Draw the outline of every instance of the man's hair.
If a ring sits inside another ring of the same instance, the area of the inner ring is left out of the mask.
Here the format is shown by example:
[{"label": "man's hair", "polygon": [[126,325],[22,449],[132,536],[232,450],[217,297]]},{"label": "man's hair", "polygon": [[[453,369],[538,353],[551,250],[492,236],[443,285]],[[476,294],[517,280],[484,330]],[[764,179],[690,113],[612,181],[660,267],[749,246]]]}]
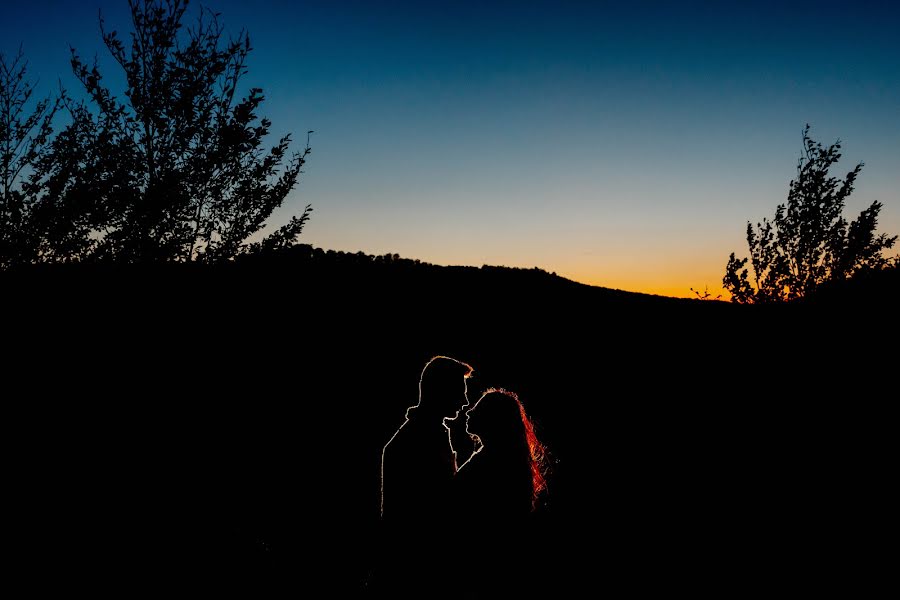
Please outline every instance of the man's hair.
[{"label": "man's hair", "polygon": [[420,380],[420,403],[423,396],[451,388],[461,378],[466,379],[472,376],[474,370],[471,365],[446,356],[435,356],[424,366]]}]

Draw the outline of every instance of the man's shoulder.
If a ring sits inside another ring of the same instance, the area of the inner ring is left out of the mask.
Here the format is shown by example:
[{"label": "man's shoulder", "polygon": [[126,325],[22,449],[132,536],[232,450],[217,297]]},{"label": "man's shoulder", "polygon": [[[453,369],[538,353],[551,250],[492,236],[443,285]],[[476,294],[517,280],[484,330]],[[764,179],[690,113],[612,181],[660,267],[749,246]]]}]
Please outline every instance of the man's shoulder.
[{"label": "man's shoulder", "polygon": [[385,451],[406,445],[410,443],[410,439],[417,437],[418,434],[417,427],[408,420],[406,420],[394,433],[385,446]]},{"label": "man's shoulder", "polygon": [[427,435],[427,428],[423,426],[423,423],[408,418],[397,430],[393,436],[390,443],[403,442],[413,439],[419,438]]},{"label": "man's shoulder", "polygon": [[393,456],[410,453],[418,454],[424,451],[431,453],[443,448],[446,444],[449,448],[449,440],[445,433],[434,427],[426,427],[424,423],[407,420],[394,434],[384,447],[384,454]]}]

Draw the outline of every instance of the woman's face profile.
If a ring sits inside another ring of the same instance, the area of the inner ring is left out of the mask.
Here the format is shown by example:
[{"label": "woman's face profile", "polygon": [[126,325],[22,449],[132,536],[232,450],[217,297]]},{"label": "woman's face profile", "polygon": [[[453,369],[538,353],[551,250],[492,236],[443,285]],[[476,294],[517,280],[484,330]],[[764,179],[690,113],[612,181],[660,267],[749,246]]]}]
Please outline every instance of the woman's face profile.
[{"label": "woman's face profile", "polygon": [[491,436],[504,427],[509,427],[512,408],[510,404],[511,399],[500,393],[493,392],[484,395],[478,401],[466,414],[466,431],[483,439],[486,435]]},{"label": "woman's face profile", "polygon": [[470,434],[478,435],[479,430],[479,426],[481,423],[481,417],[479,413],[479,408],[484,400],[484,396],[473,406],[466,411],[466,431]]}]

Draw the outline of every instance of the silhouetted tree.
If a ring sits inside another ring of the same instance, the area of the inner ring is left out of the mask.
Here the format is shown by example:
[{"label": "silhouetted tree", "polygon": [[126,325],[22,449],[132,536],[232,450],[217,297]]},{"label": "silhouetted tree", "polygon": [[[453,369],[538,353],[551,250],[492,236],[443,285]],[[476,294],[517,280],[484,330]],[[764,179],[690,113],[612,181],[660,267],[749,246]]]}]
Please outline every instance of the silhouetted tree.
[{"label": "silhouetted tree", "polygon": [[[883,268],[891,262],[882,252],[893,247],[898,236],[876,235],[877,220],[882,204],[876,200],[849,224],[842,216],[845,200],[850,194],[863,163],[859,163],[843,180],[829,176],[829,170],[841,157],[839,140],[827,148],[810,139],[808,124],[803,132],[804,153],[798,162],[796,179],[790,182],[787,204],[778,205],[773,222],[766,219],[754,228],[748,221],[746,234],[751,258],[738,259],[731,253],[722,283],[736,303],[758,303],[784,301],[805,297],[824,282],[847,279],[860,271]],[[751,283],[746,265],[749,259],[755,281]]]},{"label": "silhouetted tree", "polygon": [[256,114],[265,97],[257,87],[241,99],[237,93],[251,46],[246,31],[226,40],[217,14],[202,8],[195,24],[185,29],[183,22],[188,0],[129,0],[133,29],[128,48],[116,31],[107,31],[102,15],[100,21],[103,42],[124,73],[124,96],[115,96],[105,85],[96,60],[90,66],[71,48],[71,66],[87,94],[87,101],[65,103],[73,121],[53,140],[52,149],[35,167],[33,187],[40,190],[39,223],[42,233],[41,260],[80,260],[88,258],[121,262],[226,260],[245,252],[293,245],[309,217],[311,207],[262,240],[250,245],[247,239],[258,233],[296,184],[310,148],[288,156],[291,135],[284,136],[267,152],[262,146],[272,123]]},{"label": "silhouetted tree", "polygon": [[35,84],[26,77],[28,64],[21,48],[10,60],[0,52],[0,269],[19,263],[32,261],[36,246],[36,241],[30,223],[34,199],[33,189],[28,184],[28,178],[34,166],[48,151],[53,119],[60,102],[45,98],[32,103]]}]

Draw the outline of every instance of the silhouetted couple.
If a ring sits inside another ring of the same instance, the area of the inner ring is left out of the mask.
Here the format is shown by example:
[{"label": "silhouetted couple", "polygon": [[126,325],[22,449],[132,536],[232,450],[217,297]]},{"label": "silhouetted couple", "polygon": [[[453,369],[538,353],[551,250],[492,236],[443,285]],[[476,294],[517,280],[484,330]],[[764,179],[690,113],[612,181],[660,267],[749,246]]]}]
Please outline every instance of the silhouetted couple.
[{"label": "silhouetted couple", "polygon": [[[511,592],[524,586],[521,557],[511,551],[527,540],[529,517],[545,487],[543,449],[517,395],[500,389],[488,389],[470,409],[467,394],[467,382],[473,372],[471,365],[440,355],[427,363],[421,374],[418,405],[408,408],[404,422],[383,449],[381,473],[381,516],[387,533],[376,592],[395,595],[485,597]],[[459,467],[451,439],[451,425],[464,413],[466,430],[474,443],[474,453]]]}]

